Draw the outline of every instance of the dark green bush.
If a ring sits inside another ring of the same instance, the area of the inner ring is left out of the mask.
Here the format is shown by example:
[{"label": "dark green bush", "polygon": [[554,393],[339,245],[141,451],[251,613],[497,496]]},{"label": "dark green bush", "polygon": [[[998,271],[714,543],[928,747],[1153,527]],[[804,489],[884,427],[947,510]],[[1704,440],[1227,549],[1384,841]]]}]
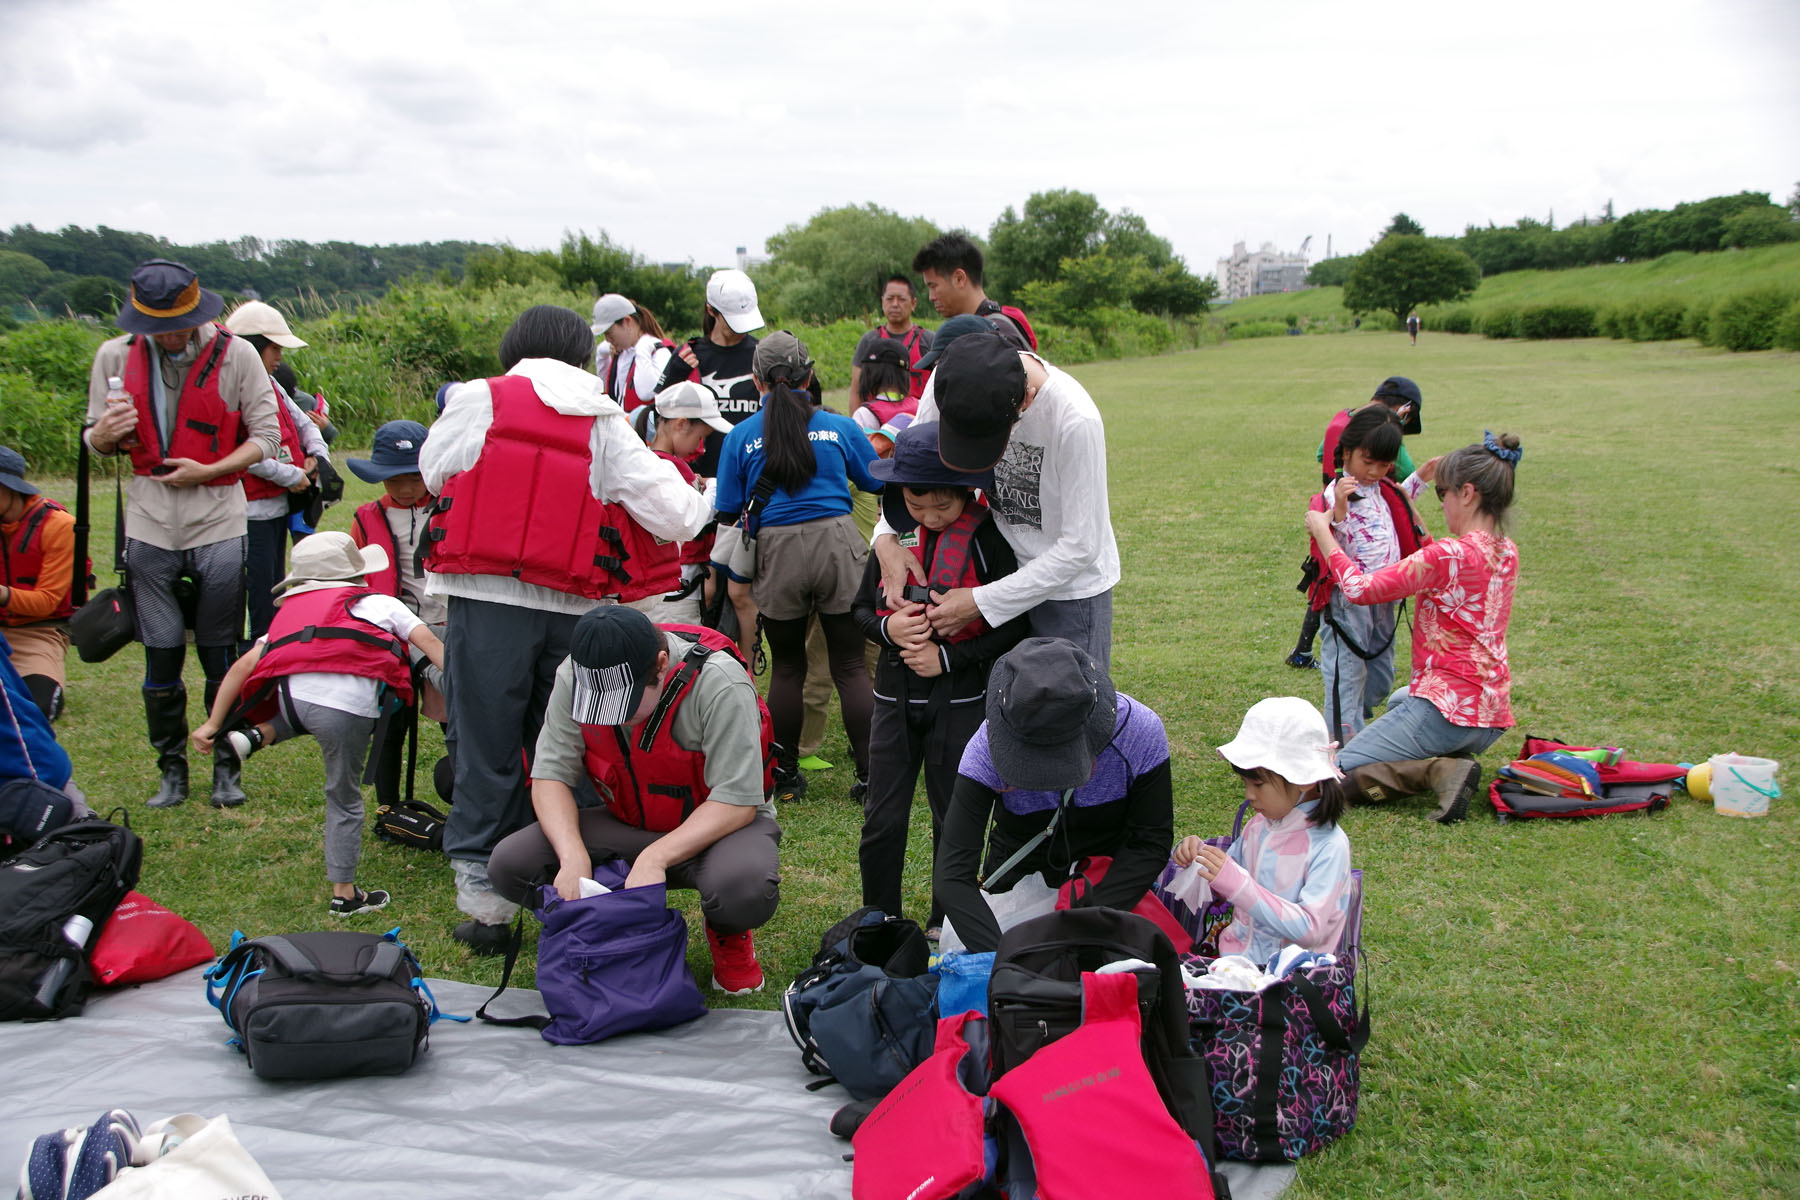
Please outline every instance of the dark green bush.
[{"label": "dark green bush", "polygon": [[1600,309],[1597,315],[1597,327],[1599,335],[1615,339],[1624,339],[1630,336],[1632,319],[1628,307],[1614,304],[1606,306]]},{"label": "dark green bush", "polygon": [[1640,301],[1631,309],[1631,325],[1626,335],[1636,342],[1675,340],[1683,336],[1683,330],[1688,308],[1686,302],[1674,297],[1660,297]]},{"label": "dark green bush", "polygon": [[1287,328],[1282,322],[1273,320],[1245,321],[1228,325],[1228,336],[1233,340],[1265,337],[1286,336]]},{"label": "dark green bush", "polygon": [[0,338],[0,370],[19,372],[28,376],[45,390],[79,396],[84,404],[95,349],[115,330],[85,321],[58,319],[29,322]]},{"label": "dark green bush", "polygon": [[1474,330],[1476,319],[1473,310],[1466,306],[1458,306],[1449,309],[1428,311],[1424,318],[1424,326],[1427,330],[1447,333],[1466,334]]},{"label": "dark green bush", "polygon": [[1687,309],[1682,320],[1681,334],[1682,338],[1692,338],[1710,346],[1710,321],[1711,307],[1704,304],[1694,304]]},{"label": "dark green bush", "polygon": [[79,435],[86,404],[85,387],[79,396],[45,387],[30,376],[16,370],[0,369],[0,445],[10,446],[25,457],[32,476],[71,475],[75,472]]},{"label": "dark green bush", "polygon": [[1521,336],[1519,310],[1509,307],[1496,307],[1483,311],[1479,322],[1481,334],[1491,339],[1516,338]]},{"label": "dark green bush", "polygon": [[1714,307],[1709,330],[1713,343],[1733,351],[1753,351],[1773,348],[1776,327],[1795,298],[1792,292],[1777,288],[1766,288],[1741,293],[1721,301]]},{"label": "dark green bush", "polygon": [[1530,305],[1520,312],[1518,325],[1520,336],[1530,339],[1582,338],[1595,336],[1597,332],[1597,316],[1594,306],[1568,303]]},{"label": "dark green bush", "polygon": [[1800,300],[1796,300],[1784,311],[1775,326],[1774,339],[1774,347],[1787,350],[1800,351]]}]

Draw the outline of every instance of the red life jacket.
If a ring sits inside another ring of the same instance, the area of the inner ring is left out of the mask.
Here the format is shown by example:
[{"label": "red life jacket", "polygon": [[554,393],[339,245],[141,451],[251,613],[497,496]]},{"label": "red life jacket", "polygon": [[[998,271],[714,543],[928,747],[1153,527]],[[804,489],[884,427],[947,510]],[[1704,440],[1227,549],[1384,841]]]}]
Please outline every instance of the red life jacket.
[{"label": "red life jacket", "polygon": [[[16,541],[0,543],[0,554],[4,555],[4,582],[10,587],[36,588],[40,580],[44,554],[43,539],[36,535],[52,512],[67,512],[62,506],[42,495],[32,498],[19,519]],[[0,622],[10,626],[68,618],[74,611],[72,586],[58,607],[48,615],[28,619],[5,613]],[[91,573],[91,558],[87,565]]]},{"label": "red life jacket", "polygon": [[[920,371],[917,367],[918,362],[925,352],[921,328],[916,325],[911,326],[905,334],[896,337],[885,323],[877,327],[878,336],[884,339],[900,341],[905,349],[907,357],[909,384],[908,396],[915,402],[921,398],[926,380],[929,376],[929,371]],[[889,418],[889,414],[881,417],[884,424]]]},{"label": "red life jacket", "polygon": [[[275,391],[276,408],[281,431],[281,445],[287,456],[284,461],[296,466],[304,465],[306,454],[297,429],[292,420],[284,393],[271,377],[271,384]],[[244,492],[247,500],[267,499],[286,494],[288,488],[245,472],[243,479]]]},{"label": "red life jacket", "polygon": [[447,481],[429,519],[427,568],[434,573],[500,576],[570,594],[628,602],[668,592],[679,585],[679,568],[672,558],[659,562],[661,542],[635,521],[622,505],[596,500],[589,486],[593,417],[563,415],[539,401],[529,378],[506,376],[487,380],[493,403],[493,420],[476,464]]},{"label": "red life jacket", "polygon": [[[618,378],[619,356],[616,352],[610,357],[605,387],[606,394],[614,399],[629,414],[650,401],[651,397],[639,397],[635,390],[634,378],[637,365],[634,357],[632,369],[623,382],[623,391],[619,390],[620,382]],[[657,345],[672,352],[677,346],[671,339],[658,339]]]},{"label": "red life jacket", "polygon": [[852,1194],[856,1200],[940,1200],[958,1196],[986,1176],[983,1097],[987,1089],[989,1037],[985,1018],[980,1012],[968,1011],[938,1020],[933,1053],[887,1094],[855,1131],[851,1141],[855,1149]]},{"label": "red life jacket", "polygon": [[909,395],[907,399],[900,401],[895,401],[874,397],[864,401],[864,405],[872,411],[880,424],[885,425],[898,414],[911,414],[916,416],[918,404],[917,396]]},{"label": "red life jacket", "polygon": [[[693,687],[708,656],[723,649],[744,666],[735,641],[717,631],[701,627],[671,624],[657,627],[695,641],[667,682],[659,703],[635,732],[624,726],[580,724],[586,748],[584,762],[589,775],[606,794],[608,810],[618,819],[637,828],[660,833],[677,828],[708,795],[704,754],[682,748],[672,738],[672,718]],[[773,729],[769,710],[759,695],[758,702],[764,758],[764,795],[773,790]]]},{"label": "red life jacket", "polygon": [[[167,458],[186,458],[205,464],[215,463],[233,452],[244,440],[241,414],[227,409],[220,391],[219,380],[226,349],[233,336],[223,325],[217,325],[215,338],[199,352],[185,380],[174,413],[176,427],[167,447],[163,447],[153,414],[149,338],[135,335],[129,340],[123,385],[132,397],[139,421],[133,433],[137,441],[129,449],[134,475],[148,475]],[[239,483],[241,471],[210,480],[205,486],[221,487]]]},{"label": "red life jacket", "polygon": [[349,609],[358,601],[375,593],[367,588],[332,588],[290,596],[282,602],[269,628],[263,655],[245,682],[239,710],[255,720],[273,709],[273,686],[282,678],[299,673],[335,673],[372,679],[392,689],[406,705],[412,703],[413,693],[410,653],[405,642],[372,623],[352,616]]},{"label": "red life jacket", "polygon": [[976,308],[976,315],[986,317],[996,330],[1013,342],[1022,350],[1027,349],[1035,352],[1038,348],[1038,339],[1023,309],[1010,305],[1002,305],[995,301],[985,298]]},{"label": "red life jacket", "polygon": [[[956,588],[974,588],[985,582],[977,576],[973,542],[975,532],[988,517],[988,510],[985,504],[971,500],[956,521],[936,534],[919,527],[919,536],[909,548],[926,570],[928,587],[941,593]],[[947,641],[954,643],[968,641],[988,629],[980,616]],[[893,610],[878,605],[878,615],[891,615]]]},{"label": "red life jacket", "polygon": [[374,545],[384,549],[390,564],[385,570],[364,576],[369,590],[398,598],[400,594],[400,575],[397,542],[387,521],[380,500],[374,500],[359,507],[354,511],[353,520],[359,545],[364,546]]},{"label": "red life jacket", "polygon": [[1323,483],[1328,485],[1335,479],[1338,469],[1336,461],[1337,448],[1343,432],[1354,413],[1355,409],[1345,409],[1332,417],[1326,429],[1321,449],[1320,463]]},{"label": "red life jacket", "polygon": [[[1381,494],[1387,505],[1396,530],[1402,558],[1410,556],[1433,541],[1419,520],[1415,511],[1397,484],[1385,477],[1379,481]],[[1309,541],[1311,564],[1307,573],[1313,576],[1308,589],[1309,607],[1315,611],[1327,608],[1335,587],[1327,563],[1316,542]],[[1314,494],[1309,506],[1311,512],[1329,512],[1324,495]]]}]

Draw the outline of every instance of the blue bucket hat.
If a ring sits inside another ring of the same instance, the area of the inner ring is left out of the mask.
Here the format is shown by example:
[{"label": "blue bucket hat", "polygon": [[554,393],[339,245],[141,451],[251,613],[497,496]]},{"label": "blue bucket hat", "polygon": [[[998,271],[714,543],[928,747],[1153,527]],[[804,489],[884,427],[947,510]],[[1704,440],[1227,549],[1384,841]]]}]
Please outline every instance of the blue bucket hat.
[{"label": "blue bucket hat", "polygon": [[164,259],[152,259],[136,266],[130,279],[128,299],[121,305],[115,320],[116,327],[127,332],[148,335],[178,332],[203,325],[217,318],[223,309],[223,298],[217,293],[201,287],[195,273],[185,265]]},{"label": "blue bucket hat", "polygon": [[39,490],[24,479],[27,468],[26,462],[18,452],[9,447],[0,446],[0,485],[22,495],[37,495]]},{"label": "blue bucket hat", "polygon": [[365,482],[379,483],[398,475],[419,472],[419,452],[429,432],[421,423],[408,420],[385,422],[375,433],[370,459],[349,458],[347,462],[352,472]]},{"label": "blue bucket hat", "polygon": [[903,490],[907,486],[919,490],[950,487],[992,489],[992,471],[965,472],[946,466],[939,457],[938,442],[939,423],[912,423],[897,433],[891,457],[869,463],[869,472],[885,484],[881,496],[883,514],[889,526],[899,533],[911,532],[918,525],[906,508]]}]

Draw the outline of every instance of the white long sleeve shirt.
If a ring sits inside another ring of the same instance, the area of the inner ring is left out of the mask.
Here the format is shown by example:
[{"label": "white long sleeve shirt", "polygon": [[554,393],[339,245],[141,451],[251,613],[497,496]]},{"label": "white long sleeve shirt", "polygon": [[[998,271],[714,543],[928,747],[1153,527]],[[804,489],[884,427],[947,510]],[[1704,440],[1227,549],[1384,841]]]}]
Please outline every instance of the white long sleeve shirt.
[{"label": "white long sleeve shirt", "polygon": [[[690,541],[713,516],[709,500],[680,477],[675,468],[652,452],[632,430],[619,405],[606,396],[596,375],[557,360],[525,359],[507,374],[530,379],[540,401],[560,414],[593,417],[589,490],[598,500],[620,503],[646,531],[665,540]],[[441,496],[446,481],[477,463],[493,420],[493,397],[485,379],[453,387],[420,452],[420,471],[430,492]],[[500,576],[427,573],[427,591],[429,595],[456,596],[559,613],[580,614],[593,607],[594,600]],[[519,480],[520,488],[532,486],[530,480]]]},{"label": "white long sleeve shirt", "polygon": [[[1121,576],[1120,559],[1110,520],[1104,428],[1098,409],[1084,388],[1069,374],[1030,354],[1043,367],[1049,378],[1014,427],[1004,456],[995,469],[995,486],[987,495],[998,527],[1016,553],[1020,568],[1012,574],[973,589],[973,599],[990,628],[1026,612],[1043,601],[1087,599],[1115,587]],[[927,380],[915,424],[940,420],[932,380]],[[884,520],[876,527],[875,536],[892,531]]]}]

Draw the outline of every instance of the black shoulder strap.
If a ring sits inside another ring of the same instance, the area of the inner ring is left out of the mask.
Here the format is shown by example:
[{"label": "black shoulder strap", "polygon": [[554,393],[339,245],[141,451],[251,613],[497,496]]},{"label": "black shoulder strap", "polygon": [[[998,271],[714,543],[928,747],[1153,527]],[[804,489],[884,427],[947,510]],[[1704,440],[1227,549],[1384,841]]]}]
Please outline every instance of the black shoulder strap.
[{"label": "black shoulder strap", "polygon": [[384,633],[374,633],[353,629],[313,626],[307,626],[302,629],[269,642],[265,648],[265,653],[290,644],[332,639],[358,641],[379,647],[408,662],[410,658],[399,639]]},{"label": "black shoulder strap", "polygon": [[512,937],[507,949],[500,985],[476,1013],[477,1018],[486,1023],[509,1027],[528,1027],[542,1030],[550,1024],[552,1019],[548,1015],[534,1014],[507,1018],[488,1016],[487,1009],[508,987],[522,943],[524,914],[522,910],[515,923]]},{"label": "black shoulder strap", "polygon": [[649,718],[645,721],[637,739],[639,750],[649,752],[664,722],[670,715],[684,693],[689,681],[696,677],[707,659],[713,652],[712,648],[698,642],[685,654],[679,667],[670,678]]},{"label": "black shoulder strap", "polygon": [[243,947],[254,946],[263,950],[292,978],[312,978],[324,973],[321,965],[301,947],[283,935],[270,935],[245,943]]}]

